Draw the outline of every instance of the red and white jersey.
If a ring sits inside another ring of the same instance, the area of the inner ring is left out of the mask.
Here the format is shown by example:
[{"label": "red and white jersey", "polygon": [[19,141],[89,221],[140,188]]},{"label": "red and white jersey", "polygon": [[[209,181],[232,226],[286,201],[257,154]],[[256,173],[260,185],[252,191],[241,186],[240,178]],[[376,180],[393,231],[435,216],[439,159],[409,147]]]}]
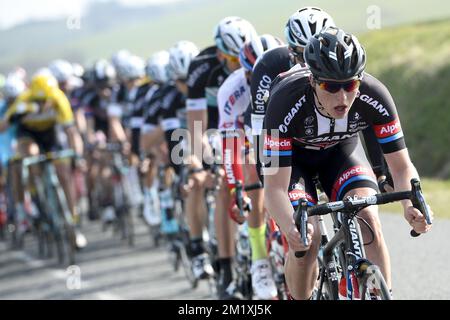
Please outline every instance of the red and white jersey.
[{"label": "red and white jersey", "polygon": [[219,131],[228,131],[243,128],[243,117],[241,117],[250,105],[251,101],[250,92],[250,87],[245,75],[245,69],[241,68],[232,73],[219,88],[217,98],[219,113]]}]

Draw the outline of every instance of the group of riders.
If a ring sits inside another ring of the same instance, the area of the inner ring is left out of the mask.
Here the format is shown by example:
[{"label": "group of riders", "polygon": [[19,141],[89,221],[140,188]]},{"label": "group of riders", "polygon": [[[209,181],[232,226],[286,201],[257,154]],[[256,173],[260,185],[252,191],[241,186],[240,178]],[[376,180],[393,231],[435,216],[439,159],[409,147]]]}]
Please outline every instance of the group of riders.
[{"label": "group of riders", "polygon": [[[88,69],[64,60],[57,60],[36,72],[28,83],[23,69],[17,69],[6,76],[2,89],[3,103],[0,107],[0,122],[3,176],[7,168],[11,171],[10,202],[15,216],[26,216],[26,199],[19,168],[8,166],[8,159],[70,148],[75,151],[75,166],[85,172],[90,220],[99,219],[100,211],[93,205],[98,195],[93,189],[103,190],[104,206],[108,203],[110,180],[101,149],[108,143],[118,143],[121,152],[139,172],[139,188],[143,193],[143,215],[150,225],[160,225],[164,234],[176,229],[175,218],[164,216],[168,211],[160,211],[161,191],[176,183],[183,197],[183,208],[189,233],[192,273],[198,279],[218,277],[218,299],[237,299],[234,282],[236,225],[248,225],[248,239],[251,250],[251,278],[253,297],[257,299],[277,299],[277,291],[268,254],[267,221],[273,218],[287,242],[284,271],[290,299],[308,299],[312,297],[317,277],[317,256],[320,242],[317,219],[309,218],[307,235],[310,244],[305,248],[293,217],[300,198],[304,198],[312,205],[318,203],[317,182],[330,201],[340,200],[350,196],[368,196],[380,191],[409,190],[409,180],[418,175],[409,157],[394,101],[386,87],[373,76],[365,72],[366,52],[355,36],[337,27],[329,14],[319,8],[303,7],[289,17],[284,29],[285,41],[269,34],[259,35],[251,23],[240,17],[230,16],[221,20],[214,29],[212,46],[200,50],[193,42],[182,40],[169,48],[155,53],[146,61],[126,50],[117,51],[109,60],[98,60]],[[361,210],[361,215],[374,231],[374,240],[365,248],[368,258],[380,267],[390,289],[391,285],[389,254],[383,236],[376,206]],[[80,221],[72,167],[66,161],[55,164],[74,222]],[[216,261],[211,261],[204,244],[204,231],[208,223],[205,191],[215,187],[214,225],[218,251]],[[402,202],[407,222],[420,234],[430,230],[422,214],[406,200]],[[261,183],[261,187],[244,193],[242,201],[236,201],[236,185]],[[75,241],[80,249],[88,242],[78,227]],[[295,256],[295,251],[308,251],[301,259]],[[366,230],[362,228],[363,237],[367,237]],[[187,179],[179,179],[187,172]]]}]

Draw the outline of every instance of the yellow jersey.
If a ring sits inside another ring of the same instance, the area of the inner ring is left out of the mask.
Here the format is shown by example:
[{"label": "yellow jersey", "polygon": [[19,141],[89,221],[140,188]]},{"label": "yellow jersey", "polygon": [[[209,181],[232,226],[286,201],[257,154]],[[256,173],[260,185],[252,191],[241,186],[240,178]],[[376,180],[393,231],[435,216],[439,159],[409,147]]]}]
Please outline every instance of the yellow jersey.
[{"label": "yellow jersey", "polygon": [[10,122],[10,119],[18,116],[20,125],[31,131],[46,131],[58,124],[66,126],[74,123],[74,117],[70,103],[64,92],[57,88],[56,88],[44,99],[38,100],[32,96],[30,90],[28,90],[21,94],[5,113],[5,119]]}]

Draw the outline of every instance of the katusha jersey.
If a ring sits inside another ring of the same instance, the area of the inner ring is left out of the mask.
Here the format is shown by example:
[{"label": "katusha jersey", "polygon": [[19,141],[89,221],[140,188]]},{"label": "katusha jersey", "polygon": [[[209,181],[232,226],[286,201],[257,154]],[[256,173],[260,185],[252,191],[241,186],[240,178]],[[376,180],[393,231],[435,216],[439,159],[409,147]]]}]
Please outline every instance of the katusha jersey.
[{"label": "katusha jersey", "polygon": [[219,130],[224,131],[244,128],[243,127],[243,121],[239,121],[239,117],[246,111],[250,104],[250,88],[245,75],[245,69],[241,68],[232,73],[225,81],[219,89],[217,97],[219,113]]}]

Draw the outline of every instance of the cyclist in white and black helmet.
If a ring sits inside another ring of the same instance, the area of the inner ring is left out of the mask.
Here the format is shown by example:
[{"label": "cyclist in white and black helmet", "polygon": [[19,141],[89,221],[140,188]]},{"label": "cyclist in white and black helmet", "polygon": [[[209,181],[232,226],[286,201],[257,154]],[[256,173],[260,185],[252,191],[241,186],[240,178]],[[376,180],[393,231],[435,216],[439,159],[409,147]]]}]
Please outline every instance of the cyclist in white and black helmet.
[{"label": "cyclist in white and black helmet", "polygon": [[[284,45],[281,41],[274,36],[266,34],[252,39],[244,44],[240,51],[239,58],[242,67],[231,74],[225,81],[219,89],[217,98],[219,113],[219,129],[223,136],[223,155],[225,171],[226,182],[232,194],[232,200],[227,207],[230,217],[238,223],[243,223],[246,219],[239,216],[239,211],[235,202],[234,189],[238,180],[243,184],[257,184],[258,178],[252,157],[254,153],[250,152],[251,144],[251,132],[247,138],[242,135],[245,124],[244,113],[251,108],[250,101],[250,83],[253,67],[256,61],[264,52]],[[250,203],[251,199],[252,208],[247,219],[248,223],[249,240],[251,249],[251,270],[253,293],[257,299],[274,299],[278,293],[272,275],[270,263],[267,258],[267,254],[264,211],[263,206],[263,189],[251,191],[248,198],[244,191],[244,203]],[[242,161],[241,153],[232,150],[240,150],[245,144],[246,150],[246,160]],[[243,177],[248,176],[248,181]]]},{"label": "cyclist in white and black helmet", "polygon": [[[251,84],[252,111],[251,116],[251,126],[255,133],[260,132],[266,110],[267,100],[271,84],[278,74],[288,71],[293,67],[302,68],[306,68],[302,55],[309,38],[319,33],[324,27],[335,26],[334,22],[330,15],[321,9],[314,7],[305,7],[298,10],[290,16],[286,24],[284,33],[287,45],[267,52],[259,59],[254,68]],[[258,173],[262,182],[263,178],[260,174],[260,145],[259,140],[255,142],[255,154],[257,158]]]},{"label": "cyclist in white and black helmet", "polygon": [[[145,133],[148,134],[152,132],[159,126],[163,130],[168,149],[169,155],[171,154],[178,141],[171,141],[172,134],[175,130],[186,126],[185,115],[185,102],[187,91],[186,81],[188,68],[191,62],[199,53],[197,46],[193,43],[189,41],[179,41],[174,46],[169,49],[167,63],[165,67],[168,74],[167,79],[154,79],[159,84],[159,89],[155,94],[155,99],[153,99],[145,106]],[[175,161],[169,156],[169,163],[174,169],[176,174],[180,174],[180,163]],[[158,65],[158,70],[162,65]],[[160,81],[165,80],[165,82]]]},{"label": "cyclist in white and black helmet", "polygon": [[[312,7],[305,7],[295,12],[288,20],[285,27],[285,37],[288,43],[288,47],[281,47],[266,53],[258,62],[254,69],[251,85],[252,101],[252,105],[253,111],[251,115],[251,119],[252,127],[255,133],[260,131],[266,110],[271,84],[277,75],[281,73],[286,72],[292,68],[297,69],[303,68],[306,72],[307,68],[303,58],[303,51],[308,42],[311,37],[316,35],[323,29],[329,26],[336,26],[331,16],[320,8]],[[372,130],[368,129],[363,131],[364,140],[367,147],[367,153],[372,165],[373,169],[381,184],[387,179],[392,186],[392,181],[383,156],[381,150],[376,142],[376,138]],[[255,155],[257,159],[258,173],[262,182],[263,180],[260,170],[260,165],[261,147],[262,143],[259,139],[255,146]]]},{"label": "cyclist in white and black helmet", "polygon": [[[87,123],[86,140],[89,146],[95,146],[107,142],[119,142],[125,147],[128,143],[125,131],[121,123],[122,111],[122,107],[114,102],[114,95],[118,88],[116,80],[116,72],[113,66],[106,60],[102,59],[95,62],[92,71],[92,82],[93,90],[89,91],[83,98],[81,104],[85,114]],[[88,190],[93,190],[94,185],[98,182],[98,173],[102,169],[100,160],[92,157],[97,155],[91,151],[88,155],[89,174],[88,172]],[[89,215],[90,219],[98,219],[98,213],[94,210],[90,210]],[[93,203],[92,192],[88,192],[88,196],[91,204]]]},{"label": "cyclist in white and black helmet", "polygon": [[[190,169],[209,168],[213,158],[210,145],[207,139],[203,139],[203,134],[207,128],[218,128],[217,91],[229,74],[240,67],[238,56],[242,45],[248,40],[256,36],[256,31],[248,21],[239,17],[226,17],[219,22],[214,31],[215,46],[203,50],[191,64],[189,68],[187,83],[188,87],[188,92],[186,104],[189,131],[192,138],[192,145],[204,145],[205,160],[202,155],[191,154]],[[211,185],[213,180],[212,175],[205,171],[190,174],[189,184],[190,190],[186,203],[186,210],[189,224],[191,243],[191,247],[194,257],[193,261],[194,273],[197,278],[204,278],[210,276],[211,266],[202,243],[202,231],[205,223],[202,218],[205,214],[204,191],[206,185]],[[226,290],[232,279],[232,273],[231,262],[234,255],[234,239],[229,219],[226,214],[226,207],[229,202],[228,188],[222,183],[218,196],[218,204],[215,213],[215,224],[218,243],[218,249],[220,276],[219,297],[225,299],[233,297]],[[198,133],[194,131],[194,124],[197,120],[200,124]]]},{"label": "cyclist in white and black helmet", "polygon": [[[264,151],[268,158],[265,167],[271,168],[274,174],[265,174],[265,207],[274,218],[288,241],[289,251],[285,266],[286,279],[291,296],[296,299],[310,299],[317,279],[317,255],[320,243],[320,235],[317,217],[308,218],[308,232],[309,246],[304,246],[293,219],[293,213],[301,197],[312,203],[318,202],[313,178],[317,175],[324,190],[331,201],[341,200],[350,196],[369,196],[377,193],[377,181],[363,150],[358,132],[368,127],[373,130],[392,173],[396,191],[410,190],[410,179],[419,176],[409,157],[395,104],[387,88],[376,78],[365,72],[366,60],[365,51],[355,36],[335,27],[329,27],[310,39],[304,51],[304,57],[311,73],[296,71],[283,74],[278,77],[272,87],[264,123],[265,137]],[[379,266],[389,288],[391,284],[389,255],[383,236],[376,205],[360,210],[359,215],[373,230],[373,241],[364,246],[368,259]],[[420,212],[412,206],[410,201],[403,201],[404,217],[417,233],[424,233],[431,229]],[[370,238],[368,227],[361,229],[364,240]],[[296,258],[295,251],[307,251],[303,257]],[[369,96],[377,100],[377,105],[371,104]]]}]

